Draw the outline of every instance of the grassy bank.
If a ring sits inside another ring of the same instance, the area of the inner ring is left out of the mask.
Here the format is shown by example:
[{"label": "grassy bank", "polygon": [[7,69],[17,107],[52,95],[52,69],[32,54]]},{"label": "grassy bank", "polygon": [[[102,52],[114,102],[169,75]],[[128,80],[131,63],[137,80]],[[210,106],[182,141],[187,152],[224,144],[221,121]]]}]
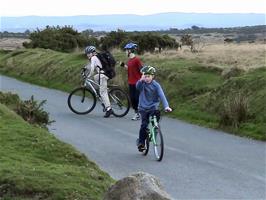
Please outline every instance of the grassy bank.
[{"label": "grassy bank", "polygon": [[110,176],[99,169],[95,163],[88,161],[84,155],[78,152],[69,145],[59,141],[51,134],[44,129],[30,125],[20,117],[0,103],[0,187],[0,199],[67,199],[71,200],[76,199],[102,199],[104,193],[110,185],[114,182]]},{"label": "grassy bank", "polygon": [[[162,84],[171,105],[175,109],[171,116],[194,123],[209,127],[225,130],[235,134],[261,140],[266,140],[266,112],[265,108],[266,96],[266,69],[264,64],[257,69],[246,71],[241,71],[224,76],[224,69],[221,67],[214,67],[205,63],[195,58],[191,60],[173,55],[169,56],[161,54],[162,55],[144,55],[142,58],[143,62],[157,67],[158,72],[156,78]],[[61,53],[49,50],[37,49],[32,50],[20,50],[12,52],[0,52],[0,72],[7,75],[13,76],[26,81],[45,86],[59,89],[69,91],[78,85],[80,80],[80,68],[86,64],[87,60],[83,55],[76,53],[71,54]],[[117,66],[117,77],[112,81],[126,88],[126,75],[124,70]],[[114,54],[117,60],[126,60],[124,52],[115,52]],[[227,102],[233,102],[237,100],[237,96],[244,96],[243,105],[239,102],[235,105],[231,105]],[[239,117],[244,111],[244,118]],[[230,66],[224,66],[227,70]]]}]

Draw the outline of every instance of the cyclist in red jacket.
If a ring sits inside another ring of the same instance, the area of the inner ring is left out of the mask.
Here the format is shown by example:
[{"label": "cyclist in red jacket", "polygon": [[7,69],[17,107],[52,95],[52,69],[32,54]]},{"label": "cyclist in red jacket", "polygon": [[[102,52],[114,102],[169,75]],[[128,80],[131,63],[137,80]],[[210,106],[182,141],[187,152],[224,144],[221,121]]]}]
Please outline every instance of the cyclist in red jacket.
[{"label": "cyclist in red jacket", "polygon": [[140,71],[142,67],[142,63],[140,59],[140,58],[135,55],[135,52],[137,48],[137,44],[131,42],[127,44],[126,44],[124,48],[129,59],[128,60],[126,64],[122,62],[121,65],[121,66],[126,68],[128,73],[128,81],[130,98],[132,106],[135,112],[134,117],[133,115],[132,120],[138,120],[140,119],[140,115],[138,111],[139,95],[139,93],[137,89],[136,90],[136,85],[137,81],[141,78],[141,74],[142,75]]}]

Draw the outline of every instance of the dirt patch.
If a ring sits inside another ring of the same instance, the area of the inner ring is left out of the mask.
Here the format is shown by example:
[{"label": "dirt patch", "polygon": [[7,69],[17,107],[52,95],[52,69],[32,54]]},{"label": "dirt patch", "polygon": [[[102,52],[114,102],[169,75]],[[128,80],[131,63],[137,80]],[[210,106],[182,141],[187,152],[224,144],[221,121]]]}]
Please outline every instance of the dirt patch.
[{"label": "dirt patch", "polygon": [[0,49],[8,50],[12,50],[17,49],[24,48],[22,44],[24,43],[22,42],[27,42],[31,41],[29,39],[17,38],[1,38],[0,41]]}]

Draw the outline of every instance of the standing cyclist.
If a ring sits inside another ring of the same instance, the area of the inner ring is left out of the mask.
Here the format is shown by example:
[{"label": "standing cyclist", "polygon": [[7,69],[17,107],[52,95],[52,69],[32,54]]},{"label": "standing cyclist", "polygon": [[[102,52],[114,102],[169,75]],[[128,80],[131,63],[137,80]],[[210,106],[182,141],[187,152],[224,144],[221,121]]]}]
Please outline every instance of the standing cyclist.
[{"label": "standing cyclist", "polygon": [[87,46],[85,49],[85,53],[90,61],[90,65],[89,63],[86,67],[88,71],[89,69],[89,73],[88,77],[89,77],[94,74],[96,68],[97,74],[94,75],[94,77],[95,81],[99,83],[100,87],[99,86],[100,95],[101,97],[106,110],[104,117],[107,118],[113,113],[108,95],[107,88],[107,82],[109,78],[105,75],[103,70],[102,69],[102,65],[98,57],[97,56],[96,48],[93,46]]},{"label": "standing cyclist", "polygon": [[122,62],[121,65],[121,66],[126,68],[128,73],[128,81],[130,98],[132,106],[135,112],[134,117],[133,115],[132,120],[138,120],[140,119],[140,115],[138,111],[139,95],[139,93],[137,89],[136,88],[136,82],[141,78],[141,74],[140,71],[142,67],[142,63],[140,59],[140,58],[135,55],[135,52],[137,48],[137,44],[133,43],[127,43],[124,48],[129,59],[128,60],[126,64]]}]

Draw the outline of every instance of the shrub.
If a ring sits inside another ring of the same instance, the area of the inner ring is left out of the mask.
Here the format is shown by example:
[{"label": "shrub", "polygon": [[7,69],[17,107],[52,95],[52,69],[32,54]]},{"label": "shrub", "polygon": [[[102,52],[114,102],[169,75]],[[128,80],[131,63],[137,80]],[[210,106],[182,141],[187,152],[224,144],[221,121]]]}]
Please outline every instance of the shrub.
[{"label": "shrub", "polygon": [[30,34],[29,39],[32,41],[28,43],[24,42],[23,46],[27,48],[41,48],[50,49],[63,52],[70,52],[77,48],[87,46],[85,45],[89,44],[92,40],[94,44],[96,40],[97,39],[93,39],[90,37],[85,36],[79,33],[71,27],[67,26],[60,28],[62,27],[56,26],[58,27],[53,27],[47,26],[44,30],[40,30],[38,29]]},{"label": "shrub", "polygon": [[244,95],[240,93],[239,93],[235,95],[224,99],[222,106],[219,112],[220,120],[220,125],[225,126],[233,126],[234,128],[238,128],[241,123],[247,121],[248,117],[249,117],[248,112],[248,98]]},{"label": "shrub", "polygon": [[32,124],[37,124],[42,127],[45,127],[53,122],[54,121],[49,121],[49,114],[45,111],[43,110],[42,106],[45,104],[46,100],[44,100],[39,103],[36,101],[35,101],[33,96],[30,96],[32,97],[28,100],[22,101],[21,100],[19,104],[17,104],[17,107],[15,111],[20,115],[21,115],[24,120]]},{"label": "shrub", "polygon": [[6,93],[0,92],[0,103],[7,105],[9,108],[13,110],[18,114],[26,121],[32,124],[36,124],[44,128],[48,125],[55,121],[49,121],[49,113],[43,110],[42,106],[45,104],[46,100],[44,100],[39,103],[35,101],[33,95],[29,100],[21,101],[18,95],[10,92]]}]

